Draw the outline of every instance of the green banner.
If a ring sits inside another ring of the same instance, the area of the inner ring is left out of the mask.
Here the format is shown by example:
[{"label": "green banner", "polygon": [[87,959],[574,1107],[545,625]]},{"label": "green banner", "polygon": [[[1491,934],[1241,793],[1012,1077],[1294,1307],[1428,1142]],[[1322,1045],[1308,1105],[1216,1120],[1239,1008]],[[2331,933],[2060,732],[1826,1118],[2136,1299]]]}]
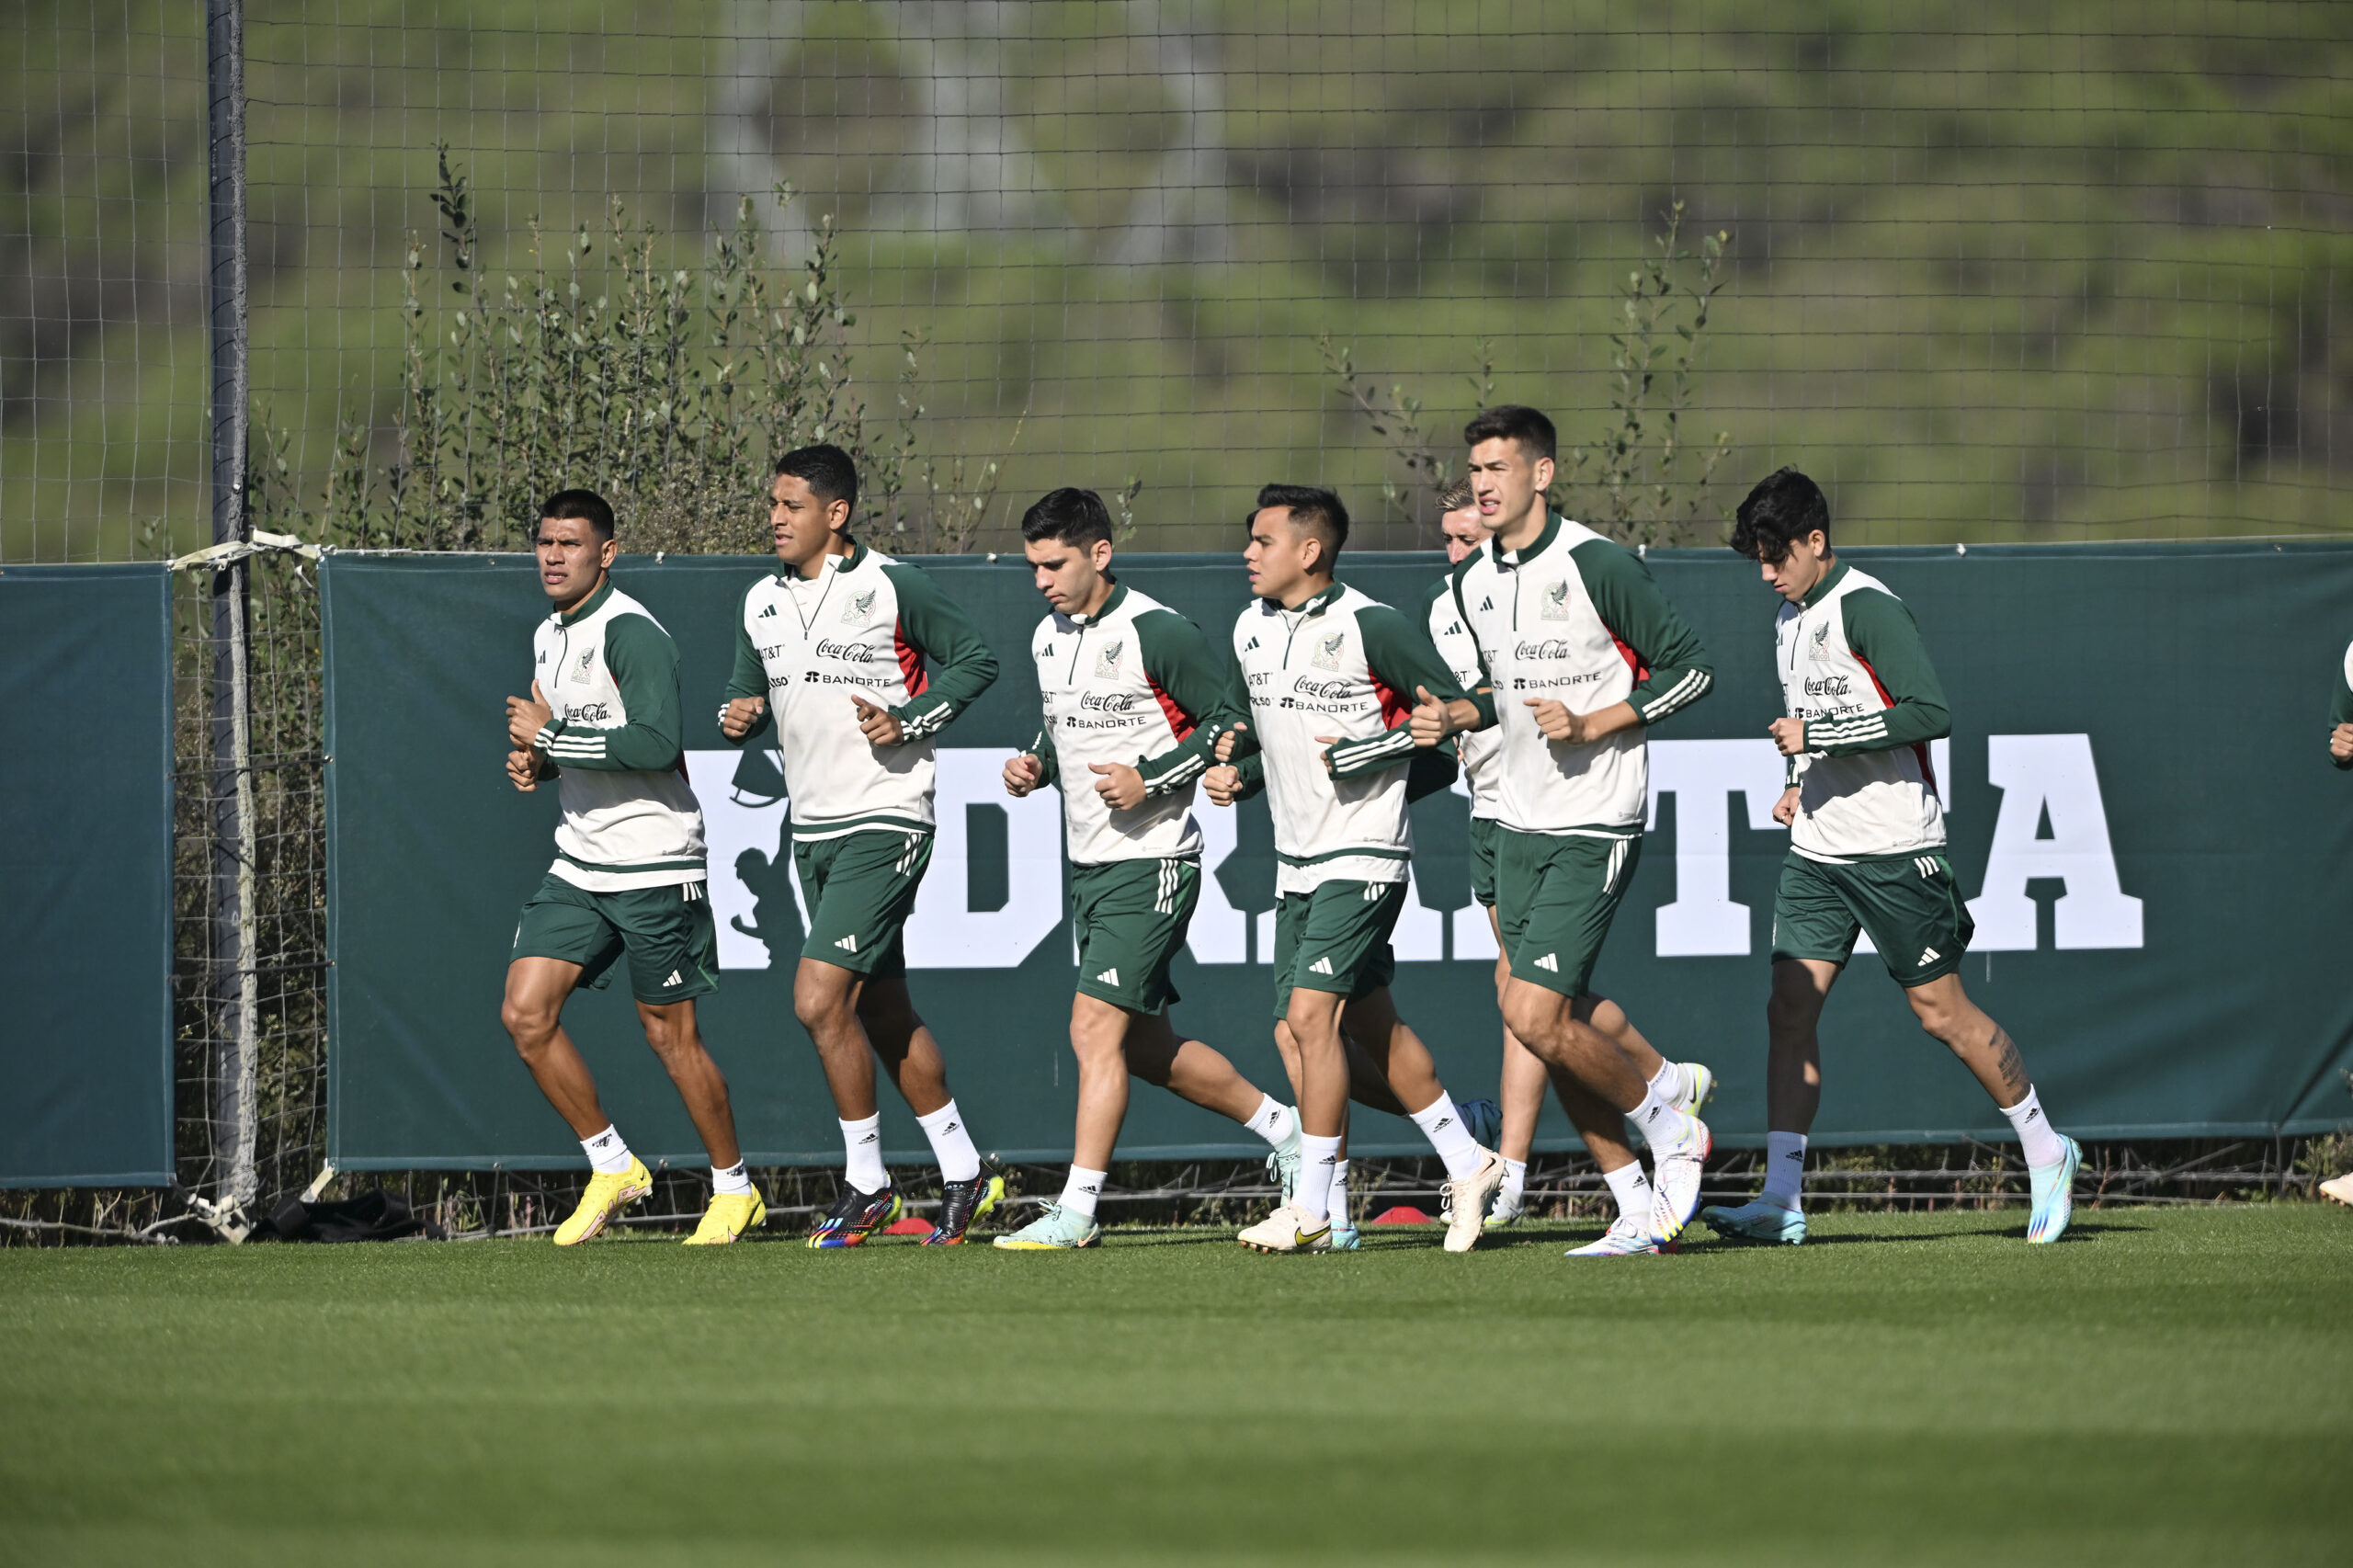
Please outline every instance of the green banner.
[{"label": "green banner", "polygon": [[10,566],[0,572],[0,733],[6,736],[6,764],[0,764],[0,988],[10,1016],[0,1034],[0,1187],[161,1186],[173,1181],[172,835],[173,810],[170,574],[162,565]]},{"label": "green banner", "polygon": [[[1961,877],[1979,926],[1962,977],[2019,1042],[2056,1122],[2081,1136],[2183,1136],[2316,1132],[2352,1119],[2353,994],[2336,976],[2353,914],[2353,782],[2325,757],[2327,681],[2353,631],[2353,548],[2270,544],[1855,551],[1915,611],[1952,704],[1956,733],[1936,747]],[[496,1017],[516,912],[552,858],[553,793],[519,796],[504,780],[503,698],[528,687],[531,627],[546,609],[527,557],[340,555],[324,566],[329,734],[332,1157],[345,1168],[572,1165],[579,1153],[515,1057]],[[1769,822],[1782,771],[1765,728],[1779,710],[1770,631],[1778,601],[1747,563],[1720,551],[1652,553],[1651,565],[1713,653],[1716,692],[1652,737],[1653,832],[1596,979],[1665,1052],[1710,1062],[1723,1085],[1710,1119],[1727,1143],[1761,1140],[1768,922],[1787,834]],[[941,740],[939,841],[908,940],[915,997],[944,1042],[955,1092],[983,1147],[1011,1157],[1066,1157],[1076,1083],[1065,1036],[1074,965],[1063,910],[1058,796],[1006,801],[996,775],[1037,722],[1026,649],[1042,607],[1018,558],[926,561],[982,624],[1006,674]],[[690,774],[708,819],[724,983],[701,1014],[755,1163],[831,1163],[841,1156],[833,1110],[790,999],[802,918],[790,869],[784,789],[772,755],[731,750],[715,729],[737,597],[758,559],[629,559],[616,572],[681,644]],[[1918,1029],[1893,983],[1866,954],[1835,992],[1824,1017],[1821,1143],[2003,1139],[2008,1129],[1963,1070]],[[1399,928],[1397,996],[1459,1099],[1495,1092],[1500,1044],[1486,921],[1469,895],[1466,801],[1456,793],[1416,807],[1415,892]],[[1209,871],[1174,1017],[1273,1090],[1285,1082],[1269,1035],[1273,847],[1262,801],[1231,812],[1200,803]],[[618,989],[577,996],[566,1015],[632,1145],[682,1165],[701,1157],[683,1112]],[[1232,557],[1135,557],[1120,574],[1223,638],[1247,591]],[[1159,1094],[1138,1093],[1120,1150],[1129,1158],[1255,1153],[1234,1126]],[[1419,554],[1352,557],[1345,576],[1375,597],[1409,605],[1443,562]],[[1409,1124],[1363,1113],[1352,1141],[1365,1153],[1422,1151]],[[885,1140],[894,1157],[929,1158],[911,1117],[886,1095]],[[1539,1146],[1567,1147],[1574,1136],[1550,1106]]]}]

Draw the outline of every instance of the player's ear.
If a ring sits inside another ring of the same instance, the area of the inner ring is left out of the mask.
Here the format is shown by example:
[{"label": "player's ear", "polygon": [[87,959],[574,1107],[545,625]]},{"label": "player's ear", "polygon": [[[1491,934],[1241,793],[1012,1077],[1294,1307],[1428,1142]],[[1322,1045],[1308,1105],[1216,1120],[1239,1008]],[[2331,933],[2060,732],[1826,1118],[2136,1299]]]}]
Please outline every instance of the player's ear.
[{"label": "player's ear", "polygon": [[839,534],[847,528],[852,507],[847,499],[837,498],[826,503],[826,520],[829,530]]},{"label": "player's ear", "polygon": [[1550,490],[1557,471],[1553,458],[1539,456],[1532,466],[1534,488],[1540,494]]},{"label": "player's ear", "polygon": [[606,538],[599,546],[598,557],[600,569],[609,569],[617,558],[619,551],[618,536]]},{"label": "player's ear", "polygon": [[1089,552],[1093,566],[1099,573],[1108,571],[1115,550],[1110,540],[1097,540],[1092,542]]}]

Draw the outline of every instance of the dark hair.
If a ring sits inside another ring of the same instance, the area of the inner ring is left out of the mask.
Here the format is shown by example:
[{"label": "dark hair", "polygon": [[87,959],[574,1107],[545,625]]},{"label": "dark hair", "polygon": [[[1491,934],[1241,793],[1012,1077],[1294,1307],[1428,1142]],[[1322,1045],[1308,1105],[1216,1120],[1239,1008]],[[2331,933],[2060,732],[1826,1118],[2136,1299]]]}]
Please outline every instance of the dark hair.
[{"label": "dark hair", "polygon": [[1074,487],[1062,487],[1051,491],[1025,511],[1020,527],[1025,542],[1055,540],[1084,546],[1113,540],[1113,526],[1107,506],[1095,491]]},{"label": "dark hair", "polygon": [[587,489],[566,489],[551,494],[540,505],[540,519],[581,520],[587,522],[599,540],[609,540],[616,535],[616,520],[611,506],[600,494]]},{"label": "dark hair", "polygon": [[1466,445],[1474,447],[1488,439],[1508,439],[1519,445],[1531,458],[1557,459],[1557,434],[1552,420],[1540,411],[1522,405],[1502,405],[1482,411],[1467,423],[1463,433]]},{"label": "dark hair", "polygon": [[1329,571],[1345,544],[1350,524],[1346,507],[1336,492],[1320,487],[1271,483],[1263,486],[1258,494],[1254,512],[1274,507],[1288,508],[1292,525],[1313,532],[1328,546],[1324,565]]},{"label": "dark hair", "polygon": [[1447,482],[1437,493],[1436,501],[1438,509],[1441,515],[1468,507],[1475,498],[1472,487],[1467,477],[1457,477]]},{"label": "dark hair", "polygon": [[858,492],[858,473],[850,455],[836,446],[822,443],[790,449],[777,461],[776,475],[791,475],[804,481],[822,507],[836,500],[847,501],[854,516]]},{"label": "dark hair", "polygon": [[1828,540],[1830,518],[1826,499],[1815,483],[1793,466],[1784,466],[1757,483],[1739,505],[1730,547],[1739,554],[1769,565],[1786,559],[1793,543],[1819,528]]}]

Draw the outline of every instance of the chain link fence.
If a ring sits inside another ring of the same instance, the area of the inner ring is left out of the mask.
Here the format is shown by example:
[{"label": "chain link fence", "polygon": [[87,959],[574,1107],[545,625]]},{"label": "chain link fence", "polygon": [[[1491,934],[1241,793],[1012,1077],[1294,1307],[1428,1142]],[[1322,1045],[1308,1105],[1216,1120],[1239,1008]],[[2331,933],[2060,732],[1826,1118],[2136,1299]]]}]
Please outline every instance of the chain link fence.
[{"label": "chain link fence", "polygon": [[[232,530],[274,529],[314,542],[477,549],[515,540],[538,494],[583,480],[612,488],[633,541],[674,549],[755,548],[767,455],[821,432],[860,451],[874,497],[862,525],[908,549],[996,549],[1029,496],[1067,482],[1118,494],[1134,548],[1222,549],[1255,487],[1276,477],[1339,484],[1374,548],[1433,544],[1427,496],[1475,406],[1518,400],[1552,409],[1575,452],[1563,500],[1630,537],[1707,544],[1749,478],[1793,460],[1825,481],[1846,536],[1874,544],[2340,532],[2353,429],[2353,119],[2341,111],[2353,13],[2331,4],[2078,3],[1788,16],[1708,0],[1628,10],[1585,0],[1137,0],[1113,5],[716,0],[710,4],[211,0],[244,23],[250,432]],[[206,7],[181,0],[28,0],[0,57],[0,562],[170,559],[215,539]],[[300,556],[267,553],[233,583],[192,571],[178,597],[180,1138],[185,1194],[249,1207],[308,1183],[322,1158],[324,949],[316,596]],[[2238,1145],[2134,1153],[2131,1184],[2281,1189],[2342,1153]],[[6,1200],[20,1223],[168,1233],[181,1198],[76,1194]],[[528,1228],[545,1217],[539,1186],[432,1177],[412,1193],[453,1229]],[[1249,1176],[1198,1171],[1134,1184],[1177,1218]],[[1581,1192],[1574,1161],[1543,1178],[1564,1203]]]}]

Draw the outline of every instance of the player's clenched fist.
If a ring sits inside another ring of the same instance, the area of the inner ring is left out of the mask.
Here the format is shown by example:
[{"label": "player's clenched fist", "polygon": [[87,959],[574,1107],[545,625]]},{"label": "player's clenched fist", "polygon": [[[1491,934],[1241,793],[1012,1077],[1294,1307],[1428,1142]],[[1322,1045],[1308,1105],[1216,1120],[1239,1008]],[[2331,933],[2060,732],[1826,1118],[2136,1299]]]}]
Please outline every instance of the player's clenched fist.
[{"label": "player's clenched fist", "polygon": [[1247,728],[1246,724],[1237,723],[1220,733],[1216,744],[1215,756],[1217,762],[1223,764],[1231,761],[1237,744],[1237,739]]},{"label": "player's clenched fist", "polygon": [[1094,787],[1097,793],[1114,810],[1130,811],[1142,804],[1147,797],[1147,790],[1139,770],[1131,765],[1090,763],[1090,771],[1098,776]]},{"label": "player's clenched fist", "polygon": [[1242,786],[1241,769],[1230,765],[1221,765],[1207,771],[1202,778],[1202,788],[1214,804],[1232,807],[1239,797]]},{"label": "player's clenched fist", "polygon": [[767,711],[766,699],[758,697],[737,698],[728,702],[720,716],[720,724],[723,734],[730,740],[742,740],[756,726]]},{"label": "player's clenched fist", "polygon": [[506,759],[506,771],[513,785],[519,792],[533,792],[541,775],[541,759],[530,749],[511,749]]},{"label": "player's clenched fist", "polygon": [[1781,825],[1789,826],[1793,824],[1794,818],[1800,808],[1801,790],[1791,786],[1777,801],[1772,812],[1773,819]]},{"label": "player's clenched fist", "polygon": [[1801,756],[1805,752],[1804,720],[1793,717],[1785,717],[1773,722],[1769,728],[1769,733],[1781,755],[1788,756]]},{"label": "player's clenched fist", "polygon": [[512,748],[528,751],[541,729],[551,722],[552,713],[536,680],[532,683],[530,699],[510,697],[506,699],[508,721],[508,736]]},{"label": "player's clenched fist", "polygon": [[1533,710],[1532,716],[1539,729],[1549,740],[1565,743],[1581,743],[1585,737],[1581,716],[1572,712],[1558,699],[1525,699],[1525,706]]},{"label": "player's clenched fist", "polygon": [[858,728],[870,744],[880,747],[898,745],[905,740],[904,727],[900,720],[887,710],[854,694],[851,699],[858,715]]},{"label": "player's clenched fist", "polygon": [[2353,723],[2336,725],[2332,732],[2329,747],[2332,757],[2340,763],[2353,758]]},{"label": "player's clenched fist", "polygon": [[1450,705],[1437,699],[1423,687],[1415,687],[1416,704],[1411,713],[1409,722],[1415,744],[1424,748],[1435,746],[1456,730]]},{"label": "player's clenched fist", "polygon": [[1040,786],[1043,776],[1042,762],[1036,755],[1024,753],[1009,759],[1003,771],[1003,782],[1009,796],[1022,799]]}]

